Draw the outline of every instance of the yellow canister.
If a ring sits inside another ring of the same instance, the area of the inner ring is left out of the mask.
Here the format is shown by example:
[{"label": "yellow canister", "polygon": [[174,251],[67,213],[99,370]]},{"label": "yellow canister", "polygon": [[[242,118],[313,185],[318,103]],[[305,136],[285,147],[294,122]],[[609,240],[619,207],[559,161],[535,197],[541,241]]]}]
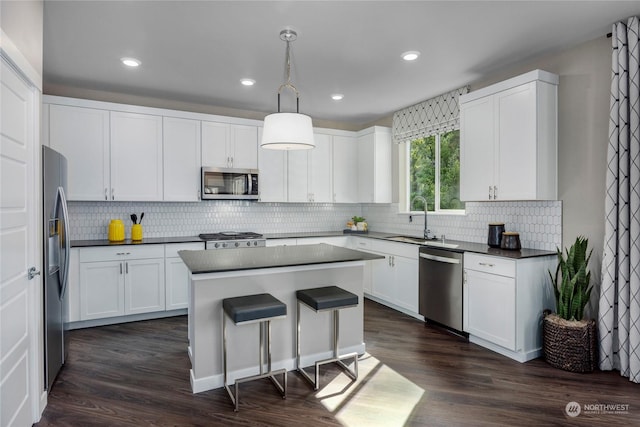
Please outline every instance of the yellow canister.
[{"label": "yellow canister", "polygon": [[131,240],[138,241],[143,239],[143,229],[141,225],[142,224],[133,224],[131,228]]},{"label": "yellow canister", "polygon": [[125,229],[123,221],[118,219],[115,219],[110,221],[108,232],[108,240],[114,242],[122,241],[125,240]]}]

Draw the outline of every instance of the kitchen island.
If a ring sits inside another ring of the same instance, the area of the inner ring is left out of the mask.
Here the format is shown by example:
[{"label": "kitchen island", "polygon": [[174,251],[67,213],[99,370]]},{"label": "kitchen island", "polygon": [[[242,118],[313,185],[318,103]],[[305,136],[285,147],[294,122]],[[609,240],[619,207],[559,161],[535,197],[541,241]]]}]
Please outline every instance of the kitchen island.
[{"label": "kitchen island", "polygon": [[[363,354],[365,350],[363,327],[363,293],[365,261],[384,258],[382,256],[324,244],[298,246],[283,246],[242,249],[186,251],[178,252],[190,272],[188,317],[189,355],[191,362],[190,376],[192,391],[196,393],[220,387],[223,383],[222,346],[222,299],[260,293],[269,293],[287,304],[287,318],[272,322],[272,369],[295,370],[296,290],[334,284],[359,296],[359,306],[341,311],[340,347],[341,353],[356,352]],[[258,324],[240,326],[228,325],[229,381],[258,372]],[[332,332],[330,312],[314,313],[309,310],[302,310],[301,318],[303,332],[301,341],[302,366],[308,366],[331,355]]]}]

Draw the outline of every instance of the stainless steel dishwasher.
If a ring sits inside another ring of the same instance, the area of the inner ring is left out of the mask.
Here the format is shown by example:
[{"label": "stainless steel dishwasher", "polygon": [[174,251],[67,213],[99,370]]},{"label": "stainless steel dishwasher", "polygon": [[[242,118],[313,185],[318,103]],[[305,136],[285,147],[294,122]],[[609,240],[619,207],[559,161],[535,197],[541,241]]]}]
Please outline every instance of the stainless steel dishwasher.
[{"label": "stainless steel dishwasher", "polygon": [[423,246],[419,250],[419,313],[424,316],[427,322],[432,321],[461,333],[463,326],[463,253]]}]

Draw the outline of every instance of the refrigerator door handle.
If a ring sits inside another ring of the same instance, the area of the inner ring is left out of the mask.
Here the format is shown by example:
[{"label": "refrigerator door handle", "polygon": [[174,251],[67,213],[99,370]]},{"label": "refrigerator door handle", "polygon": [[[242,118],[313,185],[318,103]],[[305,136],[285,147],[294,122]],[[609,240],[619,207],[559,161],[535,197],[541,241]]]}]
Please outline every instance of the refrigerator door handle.
[{"label": "refrigerator door handle", "polygon": [[64,244],[65,255],[64,260],[64,268],[60,279],[62,288],[61,287],[60,298],[62,300],[66,293],[68,282],[68,275],[70,259],[70,240],[68,235],[69,225],[69,218],[66,198],[63,187],[59,186],[57,190],[57,203],[59,202],[62,209],[64,235],[61,236]]}]

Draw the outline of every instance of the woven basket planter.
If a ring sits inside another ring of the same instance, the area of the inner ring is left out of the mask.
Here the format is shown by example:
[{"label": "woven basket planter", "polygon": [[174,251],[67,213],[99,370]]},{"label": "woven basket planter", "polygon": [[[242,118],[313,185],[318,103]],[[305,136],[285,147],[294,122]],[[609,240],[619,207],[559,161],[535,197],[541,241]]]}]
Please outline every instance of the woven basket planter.
[{"label": "woven basket planter", "polygon": [[572,372],[584,373],[593,371],[597,364],[597,341],[595,320],[568,321],[546,310],[544,314],[543,327],[543,350],[546,361],[551,365],[557,368]]}]

